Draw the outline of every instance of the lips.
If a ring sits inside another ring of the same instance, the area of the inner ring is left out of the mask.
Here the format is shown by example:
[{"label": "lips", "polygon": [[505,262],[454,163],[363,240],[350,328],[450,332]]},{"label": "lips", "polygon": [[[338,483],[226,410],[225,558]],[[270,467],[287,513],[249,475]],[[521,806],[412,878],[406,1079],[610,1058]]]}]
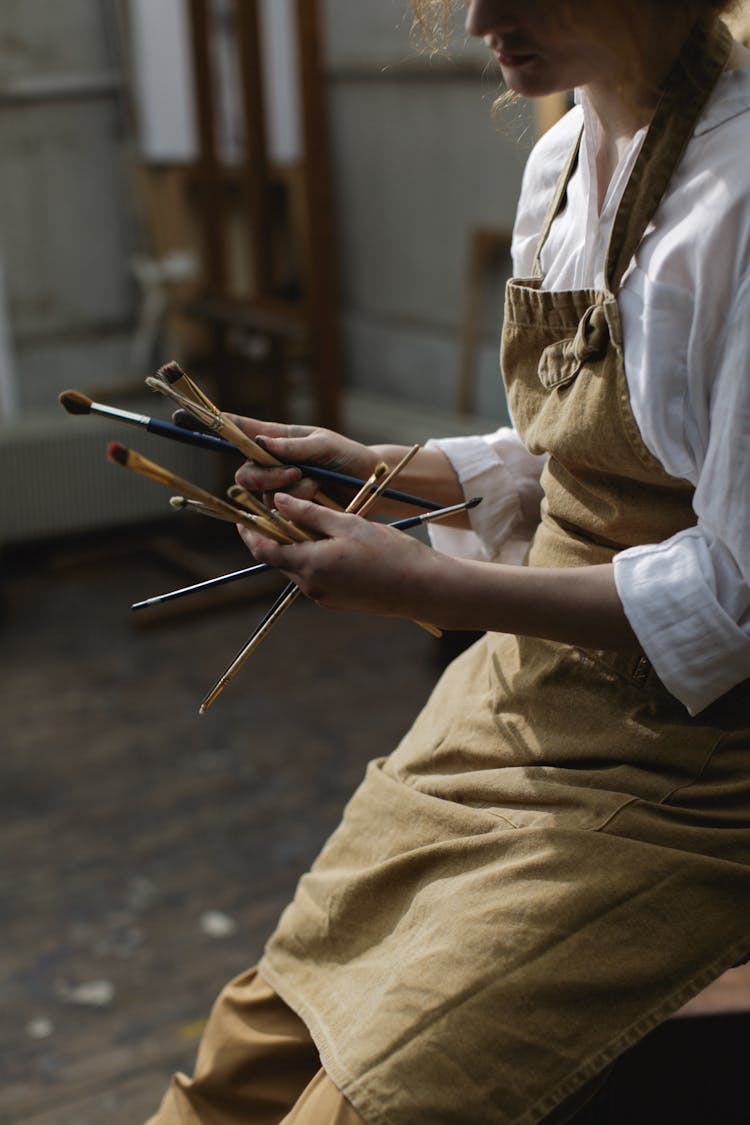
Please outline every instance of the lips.
[{"label": "lips", "polygon": [[495,51],[496,56],[501,66],[512,68],[516,68],[527,63],[536,57],[535,53],[531,52],[524,52],[516,50],[510,50],[504,47]]}]

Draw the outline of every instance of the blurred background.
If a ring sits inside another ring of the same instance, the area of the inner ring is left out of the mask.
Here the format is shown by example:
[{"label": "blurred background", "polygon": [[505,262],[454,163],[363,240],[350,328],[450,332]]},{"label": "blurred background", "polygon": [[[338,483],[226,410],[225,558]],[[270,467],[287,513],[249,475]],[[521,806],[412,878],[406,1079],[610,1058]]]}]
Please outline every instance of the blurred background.
[{"label": "blurred background", "polygon": [[[95,401],[166,419],[170,406],[145,388],[144,378],[176,358],[226,411],[334,426],[367,441],[421,442],[430,436],[488,431],[507,420],[496,358],[511,227],[524,164],[533,141],[569,104],[564,96],[529,107],[518,100],[493,117],[498,74],[457,26],[449,55],[432,54],[414,41],[405,0],[2,0],[0,24],[0,665],[4,714],[0,742],[0,1122],[139,1122],[152,1111],[173,1068],[189,1068],[209,1005],[224,981],[256,960],[266,936],[371,757],[390,752],[463,637],[436,642],[409,624],[332,614],[298,603],[205,718],[196,707],[277,593],[275,579],[254,579],[134,614],[132,602],[249,564],[232,527],[169,512],[166,490],[106,463],[106,442],[116,439],[217,493],[230,483],[239,459],[165,441],[108,418],[68,415],[58,403],[59,392],[75,388]],[[691,1011],[744,1012],[749,989],[739,969]]]},{"label": "blurred background", "polygon": [[[39,0],[3,4],[0,49],[3,163],[0,178],[0,416],[1,542],[86,529],[160,512],[162,498],[145,491],[137,509],[122,482],[107,475],[94,500],[89,480],[101,473],[99,429],[61,414],[56,395],[67,386],[136,410],[144,393],[143,377],[166,359],[177,358],[194,374],[209,379],[223,409],[325,422],[365,433],[401,429],[411,441],[423,437],[425,404],[437,414],[434,425],[454,428],[452,414],[481,415],[492,425],[505,414],[498,388],[497,327],[514,205],[535,122],[520,104],[495,125],[489,117],[497,83],[481,49],[458,36],[450,58],[433,57],[412,45],[407,0],[340,0],[189,3],[185,0],[65,0],[51,9]],[[34,483],[40,441],[67,488],[45,503]],[[160,410],[149,391],[148,414]]]}]

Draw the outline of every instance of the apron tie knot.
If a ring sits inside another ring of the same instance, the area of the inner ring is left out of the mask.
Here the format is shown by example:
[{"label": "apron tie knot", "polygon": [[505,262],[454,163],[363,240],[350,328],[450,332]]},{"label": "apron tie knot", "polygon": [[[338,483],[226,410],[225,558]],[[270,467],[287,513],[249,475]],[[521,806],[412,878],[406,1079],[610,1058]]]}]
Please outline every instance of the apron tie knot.
[{"label": "apron tie knot", "polygon": [[606,352],[609,339],[609,331],[604,307],[600,304],[594,304],[588,308],[581,319],[573,344],[575,357],[583,362],[601,358]]},{"label": "apron tie knot", "polygon": [[545,388],[552,389],[572,382],[586,363],[603,358],[607,351],[610,336],[606,313],[603,305],[596,303],[587,308],[578,325],[575,337],[557,341],[543,349],[538,366],[538,377]]}]

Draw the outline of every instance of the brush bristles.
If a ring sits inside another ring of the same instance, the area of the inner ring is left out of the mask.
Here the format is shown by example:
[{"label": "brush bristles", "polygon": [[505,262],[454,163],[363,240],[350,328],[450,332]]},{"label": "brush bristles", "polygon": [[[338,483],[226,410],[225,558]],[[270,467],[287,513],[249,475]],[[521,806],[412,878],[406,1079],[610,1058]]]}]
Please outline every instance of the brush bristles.
[{"label": "brush bristles", "polygon": [[158,368],[158,375],[167,381],[170,385],[182,378],[186,376],[186,374],[176,361],[171,361]]},{"label": "brush bristles", "polygon": [[128,449],[117,442],[113,441],[107,445],[107,458],[111,461],[127,467],[129,454]]},{"label": "brush bristles", "polygon": [[158,374],[165,382],[175,390],[179,390],[186,398],[193,401],[213,415],[220,416],[220,410],[181,367],[176,361],[170,361],[159,369]]},{"label": "brush bristles", "polygon": [[92,400],[81,392],[74,390],[65,390],[58,395],[58,401],[68,413],[75,415],[81,415],[90,413],[92,406]]}]

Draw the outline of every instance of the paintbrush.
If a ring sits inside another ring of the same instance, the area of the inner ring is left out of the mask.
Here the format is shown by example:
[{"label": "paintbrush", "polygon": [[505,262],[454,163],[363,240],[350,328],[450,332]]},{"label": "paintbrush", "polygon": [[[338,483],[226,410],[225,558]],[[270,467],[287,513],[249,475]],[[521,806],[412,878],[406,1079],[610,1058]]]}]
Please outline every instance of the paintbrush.
[{"label": "paintbrush", "polygon": [[[142,428],[159,436],[197,447],[219,452],[237,453],[236,446],[212,433],[207,433],[159,419],[96,402],[80,391],[71,389],[58,394],[58,400],[65,410],[72,415],[96,414]],[[304,475],[346,487],[359,489],[364,483],[362,479],[321,466],[304,463],[288,463],[288,467],[298,468]],[[383,493],[384,497],[427,510],[436,510],[440,507],[438,503],[394,489],[386,489]]]},{"label": "paintbrush", "polygon": [[[381,478],[369,491],[367,496],[364,487],[358,495],[362,497],[362,501],[356,508],[352,506],[351,510],[356,512],[360,517],[364,517],[369,509],[375,504],[388,484],[403,470],[420,449],[419,443],[411,447],[394,468],[386,472]],[[430,623],[415,619],[415,623],[421,628],[438,638],[442,636],[442,631]]]},{"label": "paintbrush", "polygon": [[208,506],[199,501],[190,499],[183,496],[173,495],[169,501],[170,507],[178,511],[185,511],[207,516],[216,519],[229,522],[230,517],[226,514]]},{"label": "paintbrush", "polygon": [[262,515],[274,523],[296,542],[312,541],[314,537],[281,515],[277,510],[268,508],[254,496],[238,485],[232,485],[227,491],[230,498],[243,507],[258,515]]},{"label": "paintbrush", "polygon": [[[419,443],[411,447],[394,468],[386,471],[368,490],[366,484],[347,509],[363,517],[384,492],[388,485],[407,465],[420,449]],[[360,503],[356,502],[361,499]]]},{"label": "paintbrush", "polygon": [[65,390],[58,395],[58,401],[69,414],[82,415],[91,413],[114,419],[143,428],[152,433],[194,446],[224,451],[236,452],[234,447],[220,438],[193,430],[186,429],[169,422],[96,402],[78,390]]},{"label": "paintbrush", "polygon": [[272,569],[268,564],[260,563],[245,568],[206,580],[135,603],[130,606],[131,610],[136,611],[158,605],[225,584],[244,578],[254,573],[268,572]]},{"label": "paintbrush", "polygon": [[[302,592],[294,582],[290,582],[282,591],[274,604],[234,659],[200,704],[199,714],[203,715],[228,685],[249,657],[256,649],[275,623],[294,603],[298,599]],[[372,493],[373,488],[388,474],[388,466],[381,462],[376,466],[371,475],[347,507],[347,512],[355,512]]]},{"label": "paintbrush", "polygon": [[[268,516],[252,512],[252,523],[247,524],[257,530],[269,530],[268,525],[273,525],[275,537],[282,543],[310,541],[312,537],[276,513],[269,511]],[[176,510],[185,511],[236,524],[240,522],[247,523],[247,519],[241,517],[247,517],[248,513],[240,513],[239,518],[236,512],[227,512],[218,510],[199,501],[180,496],[171,496],[169,502],[171,507]]]},{"label": "paintbrush", "polygon": [[[275,525],[290,541],[299,542],[305,542],[312,541],[314,537],[285,518],[278,511],[270,509],[255,497],[237,485],[233,485],[227,491],[230,498],[261,520]],[[188,500],[183,497],[172,497],[170,501],[171,506],[177,509],[191,510],[199,514],[213,515],[229,520],[230,516],[208,510],[204,511],[204,506],[195,501]],[[254,526],[260,527],[264,525],[259,523]]]},{"label": "paintbrush", "polygon": [[455,515],[476,508],[482,501],[482,497],[478,496],[465,501],[436,510],[401,519],[388,524],[392,528],[405,531],[427,523],[436,522],[449,518]]},{"label": "paintbrush", "polygon": [[[249,657],[257,648],[273,626],[300,596],[302,591],[293,581],[283,590],[267,615],[199,706],[199,714],[203,715],[228,685]],[[369,478],[347,507],[346,512],[362,516],[374,503],[384,488],[408,463],[420,448],[418,444],[410,449],[394,469],[389,470],[384,463],[379,463]],[[418,620],[414,622],[435,637],[442,637],[442,631],[429,623]]]},{"label": "paintbrush", "polygon": [[286,543],[291,541],[281,529],[264,517],[245,512],[175,474],[140,454],[123,446],[116,442],[110,442],[107,449],[107,455],[109,460],[173,490],[212,509],[219,516],[261,531],[279,542]]},{"label": "paintbrush", "polygon": [[[242,579],[256,573],[267,572],[273,569],[267,564],[261,563],[209,579],[132,604],[130,610],[135,611],[154,606]],[[470,500],[438,510],[429,512],[395,521],[387,526],[405,531],[420,525],[445,519],[462,511],[476,507],[481,501],[482,497],[475,497]],[[173,497],[170,503],[178,499],[184,499]],[[182,507],[182,504],[173,506]],[[186,499],[185,504],[189,503]]]},{"label": "paintbrush", "polygon": [[[172,361],[158,369],[157,378],[151,377],[146,379],[146,384],[170,396],[211,430],[223,436],[250,460],[262,466],[282,466],[282,462],[246,434],[204,394],[176,362]],[[316,502],[333,510],[342,510],[340,505],[320,491],[313,497]]]}]

